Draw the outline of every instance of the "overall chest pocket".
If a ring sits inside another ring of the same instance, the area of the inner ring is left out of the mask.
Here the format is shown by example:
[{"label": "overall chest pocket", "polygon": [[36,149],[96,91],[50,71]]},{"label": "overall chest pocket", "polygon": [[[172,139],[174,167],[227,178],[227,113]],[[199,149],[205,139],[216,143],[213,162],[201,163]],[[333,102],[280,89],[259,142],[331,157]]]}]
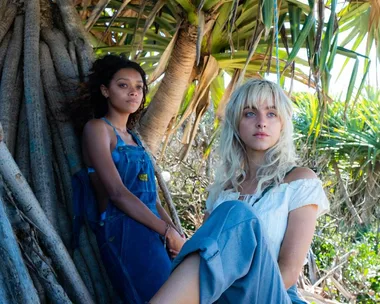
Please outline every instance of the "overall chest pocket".
[{"label": "overall chest pocket", "polygon": [[150,159],[148,155],[144,149],[140,147],[128,146],[118,147],[118,151],[120,152],[120,160],[117,166],[121,177],[124,184],[130,191],[134,193],[147,192],[156,192],[156,187],[153,166]]}]

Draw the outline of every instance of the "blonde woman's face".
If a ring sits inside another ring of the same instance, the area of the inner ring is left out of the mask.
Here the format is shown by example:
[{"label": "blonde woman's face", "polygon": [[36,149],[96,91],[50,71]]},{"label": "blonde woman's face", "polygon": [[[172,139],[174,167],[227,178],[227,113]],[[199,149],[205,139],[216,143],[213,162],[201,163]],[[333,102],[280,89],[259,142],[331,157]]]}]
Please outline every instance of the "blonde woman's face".
[{"label": "blonde woman's face", "polygon": [[280,137],[282,127],[282,123],[277,111],[273,104],[269,104],[266,102],[262,102],[258,108],[245,107],[243,114],[239,124],[239,134],[247,149],[260,152],[264,152],[274,146],[278,141]]}]

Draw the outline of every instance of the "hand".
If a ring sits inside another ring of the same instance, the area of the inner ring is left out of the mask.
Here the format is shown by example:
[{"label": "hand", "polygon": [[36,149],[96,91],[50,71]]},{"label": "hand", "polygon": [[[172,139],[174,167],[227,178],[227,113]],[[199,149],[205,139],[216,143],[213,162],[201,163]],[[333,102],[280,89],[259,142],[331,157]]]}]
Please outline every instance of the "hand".
[{"label": "hand", "polygon": [[180,251],[185,241],[175,229],[171,227],[168,232],[166,238],[167,236],[167,245],[169,253],[172,258],[176,257]]}]

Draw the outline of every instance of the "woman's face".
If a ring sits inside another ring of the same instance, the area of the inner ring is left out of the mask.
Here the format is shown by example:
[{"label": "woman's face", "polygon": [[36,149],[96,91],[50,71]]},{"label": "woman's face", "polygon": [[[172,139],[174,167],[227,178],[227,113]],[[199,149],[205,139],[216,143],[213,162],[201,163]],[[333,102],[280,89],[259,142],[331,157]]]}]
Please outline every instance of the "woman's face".
[{"label": "woman's face", "polygon": [[144,85],[143,80],[139,72],[134,69],[130,68],[124,68],[115,73],[112,79],[107,87],[103,85],[101,87],[102,94],[108,99],[108,103],[109,109],[112,108],[119,112],[127,114],[131,114],[137,111],[141,104],[143,97],[143,89]]},{"label": "woman's face", "polygon": [[279,140],[282,128],[282,123],[277,111],[273,104],[268,104],[268,102],[264,102],[257,108],[253,108],[247,107],[244,109],[242,117],[239,124],[239,134],[246,147],[245,149],[260,152],[264,152],[274,146]]}]

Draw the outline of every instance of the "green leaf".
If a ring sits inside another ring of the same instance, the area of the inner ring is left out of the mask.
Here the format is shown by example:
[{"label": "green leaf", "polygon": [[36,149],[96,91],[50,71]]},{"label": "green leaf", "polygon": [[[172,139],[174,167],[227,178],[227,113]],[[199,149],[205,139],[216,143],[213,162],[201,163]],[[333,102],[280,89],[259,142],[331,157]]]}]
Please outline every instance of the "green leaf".
[{"label": "green leaf", "polygon": [[293,62],[299,51],[303,45],[312,27],[315,22],[315,18],[313,14],[312,13],[308,15],[301,31],[297,38],[297,39],[288,58],[287,65],[288,66]]},{"label": "green leaf", "polygon": [[263,22],[265,26],[265,39],[267,39],[269,32],[272,26],[273,21],[274,7],[274,0],[262,0],[263,2],[262,6],[262,10]]}]

